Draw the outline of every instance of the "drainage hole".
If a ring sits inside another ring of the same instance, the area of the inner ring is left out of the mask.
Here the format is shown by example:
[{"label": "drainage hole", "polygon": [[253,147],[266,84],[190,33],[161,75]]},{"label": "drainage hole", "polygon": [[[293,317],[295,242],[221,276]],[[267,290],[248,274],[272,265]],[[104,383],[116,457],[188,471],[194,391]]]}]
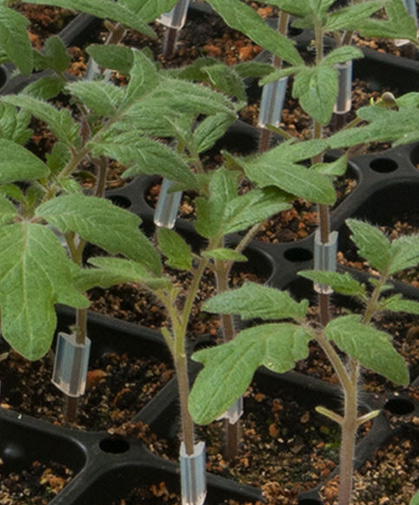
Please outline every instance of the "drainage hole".
[{"label": "drainage hole", "polygon": [[391,398],[385,402],[384,408],[391,413],[397,415],[405,415],[409,414],[413,412],[415,407],[412,401],[408,399],[404,398]]},{"label": "drainage hole", "polygon": [[100,449],[106,453],[119,454],[124,453],[128,451],[130,447],[129,443],[125,440],[120,438],[113,438],[109,437],[101,440],[99,444]]},{"label": "drainage hole", "polygon": [[301,248],[290,248],[285,251],[284,256],[288,261],[296,263],[299,262],[309,261],[309,260],[313,259],[313,255],[311,251],[307,249]]},{"label": "drainage hole", "polygon": [[398,169],[398,165],[394,160],[387,158],[378,158],[373,160],[372,160],[369,165],[372,170],[379,173],[390,173]]}]

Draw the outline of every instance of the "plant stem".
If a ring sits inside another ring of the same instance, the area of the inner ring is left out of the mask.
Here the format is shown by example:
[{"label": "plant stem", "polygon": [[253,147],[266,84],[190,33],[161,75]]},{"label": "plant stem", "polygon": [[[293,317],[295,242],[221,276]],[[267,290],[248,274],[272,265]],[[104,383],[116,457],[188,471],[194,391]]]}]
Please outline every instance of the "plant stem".
[{"label": "plant stem", "polygon": [[189,412],[188,406],[189,392],[189,381],[187,360],[186,353],[183,351],[180,355],[176,354],[175,365],[178,383],[181,412],[181,418],[182,436],[186,452],[188,455],[192,455],[194,451],[195,436],[194,433],[194,424]]}]

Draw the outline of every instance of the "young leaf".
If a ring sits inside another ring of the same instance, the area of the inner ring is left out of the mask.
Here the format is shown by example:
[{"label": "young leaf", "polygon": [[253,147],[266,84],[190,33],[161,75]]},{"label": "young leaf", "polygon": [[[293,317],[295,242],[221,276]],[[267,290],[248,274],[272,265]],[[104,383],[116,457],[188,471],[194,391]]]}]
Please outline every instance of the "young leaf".
[{"label": "young leaf", "polygon": [[412,498],[409,504],[410,505],[419,505],[419,492],[418,490]]},{"label": "young leaf", "polygon": [[235,71],[239,74],[241,78],[252,77],[262,77],[267,75],[271,73],[273,69],[272,65],[268,63],[264,63],[255,61],[245,62],[239,63],[234,67]]},{"label": "young leaf", "polygon": [[76,97],[94,113],[106,118],[113,117],[116,113],[117,108],[121,102],[124,96],[124,90],[110,83],[99,81],[78,81],[67,85],[67,88],[72,95]]},{"label": "young leaf", "polygon": [[30,96],[42,100],[47,100],[56,97],[64,89],[66,82],[63,78],[59,77],[48,76],[42,77],[35,81],[31,83],[22,90],[22,94]]},{"label": "young leaf", "polygon": [[198,183],[196,177],[193,173],[183,157],[166,145],[156,140],[145,137],[140,137],[132,132],[130,133],[113,136],[108,140],[104,140],[97,143],[90,143],[94,154],[97,155],[103,154],[119,161],[125,165],[134,165],[126,170],[123,175],[124,178],[142,174],[155,175],[160,175],[169,179],[184,184],[186,188],[198,189]]},{"label": "young leaf", "polygon": [[69,161],[71,157],[71,152],[68,147],[64,144],[60,142],[56,142],[53,146],[51,153],[46,153],[46,162],[48,166],[52,173],[56,174],[60,172],[66,165]]},{"label": "young leaf", "polygon": [[53,69],[58,74],[65,72],[71,60],[71,56],[69,55],[65,46],[61,39],[57,36],[51,36],[46,40],[43,54],[37,52],[35,59],[35,65],[38,70],[49,68]]},{"label": "young leaf", "polygon": [[199,123],[193,133],[193,142],[197,152],[200,153],[204,152],[212,147],[218,139],[224,135],[228,127],[233,123],[234,119],[231,115],[227,115],[223,113],[219,113],[214,115],[209,116]]},{"label": "young leaf", "polygon": [[321,284],[329,285],[335,292],[346,295],[357,296],[361,296],[365,295],[365,285],[358,282],[349,274],[347,272],[343,274],[335,272],[323,271],[301,271],[297,274]]},{"label": "young leaf", "polygon": [[167,258],[166,264],[172,268],[189,271],[192,264],[192,253],[190,247],[179,234],[172,230],[165,228],[158,228],[157,235],[158,237],[159,249]]},{"label": "young leaf", "polygon": [[221,16],[230,27],[243,33],[265,49],[289,63],[298,65],[304,62],[291,40],[269,27],[251,7],[237,0],[230,0],[227,2],[224,0],[206,0]]},{"label": "young leaf", "polygon": [[48,103],[29,96],[20,95],[16,96],[12,95],[8,95],[2,98],[3,101],[21,108],[29,112],[38,119],[47,123],[52,132],[56,135],[59,140],[66,144],[71,144],[77,136],[79,130],[79,126],[73,123],[71,112],[66,108],[59,110]]},{"label": "young leaf", "polygon": [[243,394],[249,385],[257,368],[263,365],[269,369],[278,373],[283,373],[294,368],[295,362],[308,357],[308,343],[312,337],[308,331],[301,327],[288,323],[280,324],[267,324],[245,330],[241,332],[229,343],[199,351],[193,355],[193,359],[204,364],[203,370],[199,373],[189,397],[189,410],[194,421],[199,424],[208,424],[219,416],[232,405],[235,400]]},{"label": "young leaf", "polygon": [[99,268],[88,268],[80,269],[75,278],[75,283],[78,289],[84,292],[94,287],[99,287],[106,289],[119,283],[134,282],[151,286],[157,289],[165,287],[170,282],[166,279],[154,277],[144,266],[136,262],[120,258],[100,257],[89,258],[89,264]]},{"label": "young leaf", "polygon": [[359,4],[351,4],[350,6],[335,10],[328,15],[325,27],[324,26],[325,31],[353,30],[353,31],[361,29],[364,21],[377,11],[382,8],[383,4],[382,0],[376,1],[365,1]]},{"label": "young leaf", "polygon": [[214,296],[204,304],[203,310],[214,313],[227,314],[238,314],[244,319],[260,318],[265,320],[270,319],[284,319],[289,318],[300,319],[305,317],[308,309],[308,301],[296,302],[287,292],[255,283],[251,282],[246,282],[242,287]]},{"label": "young leaf", "polygon": [[162,14],[170,11],[174,7],[178,0],[120,0],[120,3],[124,5],[141,17],[145,22],[152,22]]},{"label": "young leaf", "polygon": [[150,37],[155,37],[154,31],[134,12],[118,2],[114,2],[111,0],[23,0],[27,3],[42,5],[52,5],[66,9],[77,10],[87,13],[102,19],[109,19],[120,23]]},{"label": "young leaf", "polygon": [[217,64],[206,67],[202,69],[207,75],[212,86],[216,89],[224,93],[229,96],[237,98],[241,102],[246,103],[247,99],[244,83],[239,75],[234,68],[224,64]]},{"label": "young leaf", "polygon": [[31,117],[29,112],[22,110],[18,110],[13,106],[4,102],[0,104],[0,138],[2,138],[13,141],[19,144],[25,144],[33,132],[28,127]]},{"label": "young leaf", "polygon": [[306,168],[297,163],[322,152],[326,147],[326,142],[313,140],[294,144],[286,142],[260,155],[247,158],[232,157],[237,164],[243,167],[248,177],[260,187],[275,186],[293,195],[313,202],[322,203],[330,205],[334,203],[336,196],[333,186],[328,177]]},{"label": "young leaf", "polygon": [[382,304],[382,310],[389,310],[395,312],[405,312],[413,314],[419,315],[419,302],[412,300],[403,299],[400,294],[398,294],[383,300],[381,300]]},{"label": "young leaf", "polygon": [[31,43],[26,28],[28,21],[22,14],[4,5],[0,5],[0,44],[3,54],[7,55],[7,58],[16,65],[22,74],[30,75],[32,69],[33,63]]},{"label": "young leaf", "polygon": [[157,70],[153,62],[142,52],[137,50],[133,50],[133,64],[130,73],[130,79],[125,91],[125,97],[121,105],[121,110],[126,109],[131,104],[146,95],[158,85],[159,79]]},{"label": "young leaf", "polygon": [[355,59],[362,58],[364,57],[364,53],[360,49],[350,46],[345,45],[340,47],[333,50],[326,55],[323,60],[323,63],[330,65],[341,63]]},{"label": "young leaf", "polygon": [[346,154],[341,156],[333,162],[323,163],[319,163],[312,166],[312,169],[314,169],[318,172],[324,175],[333,176],[331,177],[338,176],[343,176],[347,169],[347,164],[348,158]]},{"label": "young leaf", "polygon": [[90,302],[74,289],[71,271],[72,265],[54,233],[45,226],[32,223],[21,222],[0,228],[0,249],[1,253],[0,270],[0,303],[2,310],[2,335],[9,344],[27,359],[34,360],[41,358],[50,348],[56,324],[55,303],[61,303],[80,308],[87,308]]},{"label": "young leaf", "polygon": [[[18,214],[17,209],[10,200],[1,194],[0,195],[0,225],[6,224],[13,220]],[[3,189],[0,187],[0,191]]]},{"label": "young leaf", "polygon": [[240,262],[245,262],[248,260],[247,257],[239,253],[232,249],[224,248],[217,248],[219,249],[214,249],[210,251],[203,251],[202,256],[217,260],[225,261]]},{"label": "young leaf", "polygon": [[8,183],[12,182],[30,180],[34,180],[45,177],[49,174],[49,170],[46,164],[24,147],[10,140],[4,139],[0,139],[0,149],[2,156],[0,163],[0,184]]},{"label": "young leaf", "polygon": [[80,194],[71,194],[52,199],[37,208],[36,215],[44,219],[63,233],[72,231],[77,233],[85,240],[105,249],[112,254],[122,253],[129,258],[145,265],[154,273],[159,275],[161,267],[159,258],[153,246],[139,230],[140,219],[135,215],[114,205],[109,201],[105,199],[87,196]]},{"label": "young leaf", "polygon": [[307,67],[296,74],[292,93],[294,98],[298,98],[301,106],[310,116],[318,122],[324,125],[329,123],[333,112],[333,108],[336,101],[338,90],[337,70],[325,63],[314,67]]},{"label": "young leaf", "polygon": [[409,375],[407,367],[401,355],[399,355],[392,345],[388,334],[361,323],[359,316],[354,315],[338,317],[331,321],[325,329],[325,333],[328,338],[336,343],[340,350],[346,353],[359,361],[361,365],[378,373],[398,384],[408,385],[409,381]]},{"label": "young leaf", "polygon": [[129,75],[134,61],[134,53],[129,47],[112,44],[105,45],[97,44],[92,44],[87,47],[86,51],[95,61],[100,66],[114,70],[123,75]]},{"label": "young leaf", "polygon": [[405,236],[393,241],[390,247],[391,263],[389,273],[392,274],[405,269],[418,266],[419,262],[419,235],[414,235],[412,236]]},{"label": "young leaf", "polygon": [[391,246],[390,242],[382,232],[377,228],[364,222],[353,219],[349,219],[345,221],[352,233],[352,239],[358,248],[359,250],[359,254],[366,259],[373,268],[375,268],[381,272],[384,272],[389,266],[391,259]]}]

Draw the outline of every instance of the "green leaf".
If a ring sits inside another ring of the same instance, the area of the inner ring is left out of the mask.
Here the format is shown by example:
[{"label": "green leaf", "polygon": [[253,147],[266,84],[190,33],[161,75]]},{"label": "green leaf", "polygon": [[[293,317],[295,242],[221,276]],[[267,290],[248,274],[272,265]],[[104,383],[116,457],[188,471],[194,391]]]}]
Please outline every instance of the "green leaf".
[{"label": "green leaf", "polygon": [[389,273],[392,274],[405,269],[418,266],[419,262],[419,235],[414,235],[412,236],[405,236],[393,241],[390,248],[391,262]]},{"label": "green leaf", "polygon": [[333,68],[324,63],[315,67],[307,67],[299,72],[295,77],[293,89],[293,97],[299,99],[301,107],[315,120],[324,125],[328,124],[331,118],[338,91],[338,84],[337,71]]},{"label": "green leaf", "polygon": [[125,92],[125,97],[121,105],[121,110],[125,109],[131,104],[146,95],[158,85],[159,79],[157,70],[153,62],[142,52],[137,50],[133,50],[133,64],[130,73],[130,79]]},{"label": "green leaf", "polygon": [[409,504],[410,505],[419,505],[419,491],[417,492],[416,492],[414,496],[412,498]]},{"label": "green leaf", "polygon": [[308,301],[296,302],[287,292],[255,283],[251,282],[247,282],[241,287],[215,296],[206,302],[203,307],[203,310],[214,313],[227,314],[238,314],[244,319],[260,318],[265,320],[270,319],[284,319],[289,318],[300,319],[305,317],[308,309]]},{"label": "green leaf", "polygon": [[45,76],[47,77],[42,77],[35,81],[31,83],[23,89],[21,93],[42,100],[47,100],[56,97],[59,93],[63,91],[66,83],[64,79],[59,77],[53,77]]},{"label": "green leaf", "polygon": [[47,39],[45,43],[44,54],[43,53],[44,58],[45,66],[41,68],[50,68],[59,74],[66,71],[71,61],[71,57],[68,53],[65,45],[62,41],[59,36],[52,36]]},{"label": "green leaf", "polygon": [[162,14],[168,12],[174,7],[178,0],[120,0],[120,2],[141,17],[146,23],[153,21],[158,18]]},{"label": "green leaf", "polygon": [[10,140],[4,139],[0,139],[0,151],[2,155],[0,162],[0,184],[8,183],[12,182],[39,179],[45,177],[49,174],[49,169],[41,160],[24,147]]},{"label": "green leaf", "polygon": [[273,69],[272,65],[268,63],[263,63],[255,61],[250,61],[248,62],[244,62],[236,64],[234,68],[236,72],[240,75],[241,78],[252,77],[263,77],[271,73]]},{"label": "green leaf", "polygon": [[413,314],[419,315],[419,302],[412,300],[403,299],[401,295],[399,294],[380,301],[382,302],[382,310],[389,310],[395,312],[405,312]]},{"label": "green leaf", "polygon": [[95,61],[100,66],[114,70],[123,75],[129,75],[134,61],[134,53],[129,47],[112,44],[105,45],[97,44],[92,44],[87,47],[86,51]]},{"label": "green leaf", "polygon": [[0,5],[0,46],[2,50],[7,56],[18,68],[22,74],[30,75],[32,69],[33,63],[31,43],[26,28],[28,24],[28,20],[21,14],[14,10],[9,8],[4,5]]},{"label": "green leaf", "polygon": [[184,184],[186,188],[198,189],[198,183],[196,177],[193,173],[183,157],[178,153],[166,145],[156,140],[144,137],[139,137],[134,133],[128,133],[110,138],[109,141],[105,140],[95,143],[90,143],[94,154],[98,155],[102,154],[115,159],[126,165],[135,164],[124,172],[123,177],[130,177],[141,174],[156,175],[160,175],[174,181]]},{"label": "green leaf", "polygon": [[276,6],[288,13],[298,16],[305,16],[311,13],[312,9],[309,1],[301,1],[297,2],[294,0],[267,0],[263,3]]},{"label": "green leaf", "polygon": [[223,113],[219,113],[214,115],[209,116],[199,123],[193,133],[193,143],[198,153],[204,152],[212,147],[218,139],[224,135],[228,127],[233,123],[234,119],[231,115],[227,115]]},{"label": "green leaf", "polygon": [[140,219],[130,212],[116,206],[106,199],[76,194],[71,194],[52,199],[38,207],[35,215],[43,218],[63,233],[74,231],[87,241],[101,247],[113,255],[121,253],[129,258],[145,265],[154,273],[159,275],[161,267],[159,258],[156,251],[148,240],[139,230]]},{"label": "green leaf", "polygon": [[390,242],[380,230],[373,226],[364,222],[351,219],[345,220],[352,233],[352,239],[358,248],[359,250],[359,254],[367,260],[371,266],[381,272],[385,272],[391,262],[391,246]]},{"label": "green leaf", "polygon": [[361,296],[365,295],[365,286],[357,281],[349,274],[347,272],[343,274],[335,272],[323,271],[299,271],[298,274],[317,283],[330,286],[335,292],[346,295],[357,296]]},{"label": "green leaf", "polygon": [[158,241],[160,250],[167,258],[166,264],[173,268],[187,271],[191,269],[192,261],[192,253],[190,247],[179,234],[172,230],[165,228],[161,228],[159,227],[157,231]]},{"label": "green leaf", "polygon": [[189,398],[189,410],[194,421],[199,424],[208,424],[228,409],[247,389],[257,368],[262,365],[277,373],[283,373],[294,368],[295,362],[308,357],[308,343],[312,337],[308,331],[301,327],[287,323],[280,324],[267,324],[245,330],[241,332],[229,343],[199,351],[193,355],[193,359],[205,365],[196,379]]},{"label": "green leaf", "polygon": [[337,318],[330,322],[325,329],[325,333],[328,338],[336,343],[340,350],[346,353],[360,362],[363,366],[372,370],[380,374],[398,384],[408,385],[409,381],[409,375],[407,367],[401,355],[399,355],[392,345],[388,334],[375,329],[360,322],[359,316],[351,315]]},{"label": "green leaf", "polygon": [[377,11],[383,7],[383,0],[377,1],[365,1],[359,4],[355,4],[333,11],[328,15],[325,27],[325,31],[335,31],[344,30],[359,31],[364,21]]},{"label": "green leaf", "polygon": [[55,234],[45,226],[32,223],[21,222],[0,228],[0,301],[2,321],[2,336],[18,352],[28,359],[33,360],[41,358],[50,349],[56,325],[55,304],[62,303],[79,308],[86,308],[89,304],[88,300],[74,289],[72,277],[72,265]]},{"label": "green leaf", "polygon": [[299,162],[321,153],[325,149],[327,144],[322,141],[311,140],[294,144],[286,142],[260,155],[247,158],[240,158],[232,157],[238,165],[243,167],[247,176],[260,187],[275,186],[298,197],[314,202],[332,205],[336,198],[335,191],[329,178],[310,169],[303,167]]},{"label": "green leaf", "polygon": [[323,60],[323,64],[333,65],[356,59],[363,58],[364,56],[363,52],[358,48],[350,46],[345,45],[340,47],[333,50],[326,55]]},{"label": "green leaf", "polygon": [[[10,200],[1,194],[0,195],[0,225],[6,224],[13,220],[18,214],[17,209]],[[0,192],[2,191],[2,187],[0,187]]]},{"label": "green leaf", "polygon": [[219,248],[209,251],[203,251],[202,256],[210,258],[216,260],[236,262],[244,262],[248,261],[248,258],[232,249],[224,248]]},{"label": "green leaf", "polygon": [[289,63],[298,65],[304,63],[292,41],[271,28],[261,19],[254,9],[238,0],[230,0],[227,2],[224,0],[206,0],[218,13],[230,27],[243,33],[250,38],[257,44]]},{"label": "green leaf", "polygon": [[21,108],[29,112],[38,119],[47,123],[52,132],[56,135],[59,140],[66,144],[72,144],[73,140],[78,137],[79,125],[73,123],[71,112],[66,108],[59,110],[48,103],[29,96],[20,95],[16,96],[12,95],[8,95],[2,98],[6,102]]},{"label": "green leaf", "polygon": [[23,110],[19,110],[10,104],[2,102],[0,105],[0,138],[2,138],[13,141],[19,144],[25,144],[33,132],[28,127],[31,117],[30,113]]},{"label": "green leaf", "polygon": [[57,174],[64,168],[71,158],[71,152],[68,147],[64,144],[60,142],[56,142],[52,148],[51,153],[46,153],[46,162],[48,166],[52,173]]},{"label": "green leaf", "polygon": [[77,287],[82,291],[86,291],[94,287],[99,287],[106,289],[117,284],[129,282],[135,282],[152,286],[156,288],[161,287],[165,287],[169,281],[166,279],[153,277],[147,269],[142,265],[133,261],[120,258],[99,257],[89,258],[89,263],[99,268],[90,268],[80,269],[75,280]]},{"label": "green leaf", "polygon": [[123,98],[124,94],[123,89],[107,82],[99,81],[78,81],[67,85],[67,88],[73,96],[77,97],[78,99],[94,113],[104,117],[105,118],[113,117],[116,113],[117,109]]},{"label": "green leaf", "polygon": [[78,10],[102,19],[109,19],[120,23],[150,37],[155,37],[154,31],[134,12],[118,2],[116,3],[111,0],[22,0],[26,3],[41,5],[52,5],[73,10]]},{"label": "green leaf", "polygon": [[21,189],[17,186],[14,184],[2,184],[4,185],[0,185],[0,193],[5,196],[20,203],[24,203],[25,201],[25,196]]},{"label": "green leaf", "polygon": [[221,63],[219,64],[209,66],[202,69],[208,76],[210,84],[216,89],[224,93],[229,96],[236,98],[241,102],[245,103],[247,99],[244,83],[239,75],[234,68]]},{"label": "green leaf", "polygon": [[397,39],[407,39],[416,42],[417,36],[417,27],[413,18],[407,12],[403,0],[387,0],[385,3],[386,14],[387,20],[367,19],[355,25],[355,29],[359,31],[362,36],[367,37],[375,37]]},{"label": "green leaf", "polygon": [[312,166],[312,169],[316,170],[320,174],[331,176],[341,176],[345,174],[347,167],[348,158],[346,154],[344,154],[337,159],[332,162],[326,163],[319,163]]},{"label": "green leaf", "polygon": [[289,67],[280,69],[271,71],[271,72],[260,80],[260,85],[264,85],[294,74],[297,74],[302,71],[305,71],[306,67],[302,66],[291,66]]}]

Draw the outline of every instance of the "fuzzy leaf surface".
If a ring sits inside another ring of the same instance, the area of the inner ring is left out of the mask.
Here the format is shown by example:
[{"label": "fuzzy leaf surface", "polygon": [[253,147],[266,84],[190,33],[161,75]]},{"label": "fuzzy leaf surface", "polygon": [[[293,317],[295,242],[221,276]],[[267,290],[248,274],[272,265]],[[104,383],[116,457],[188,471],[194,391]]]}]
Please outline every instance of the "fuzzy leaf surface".
[{"label": "fuzzy leaf surface", "polygon": [[275,186],[293,195],[314,202],[332,205],[336,198],[335,192],[332,184],[328,177],[318,173],[314,170],[308,169],[297,163],[321,153],[326,147],[326,143],[322,141],[305,141],[294,144],[286,142],[260,155],[244,158],[232,157],[238,165],[243,167],[247,176],[260,187]]},{"label": "fuzzy leaf surface", "polygon": [[389,335],[364,324],[360,320],[359,316],[350,315],[337,318],[331,321],[325,329],[325,333],[328,338],[336,343],[339,349],[359,361],[361,365],[378,373],[398,384],[409,384],[409,375],[407,367],[401,355],[399,355],[391,343]]},{"label": "fuzzy leaf surface", "polygon": [[66,84],[65,80],[59,77],[47,76],[39,79],[31,83],[22,90],[22,94],[28,95],[41,100],[48,100],[55,97],[64,90]]},{"label": "fuzzy leaf surface", "polygon": [[198,153],[201,153],[213,147],[216,141],[224,135],[228,127],[233,123],[234,119],[231,115],[227,115],[222,113],[220,113],[209,116],[199,123],[193,133],[193,141]]},{"label": "fuzzy leaf surface", "polygon": [[326,162],[313,165],[312,168],[318,172],[324,175],[333,176],[339,176],[344,175],[347,169],[347,161],[348,163],[347,155],[343,155],[334,161],[326,163]]},{"label": "fuzzy leaf surface", "polygon": [[77,81],[66,86],[72,95],[76,97],[94,113],[105,117],[111,117],[115,115],[118,106],[122,100],[124,93],[122,89],[110,83],[99,81]]},{"label": "fuzzy leaf surface", "polygon": [[27,18],[15,10],[9,8],[5,5],[0,5],[0,45],[2,52],[6,54],[9,60],[15,64],[22,74],[29,75],[32,70],[33,62],[32,49],[28,33],[26,28],[28,24]]},{"label": "fuzzy leaf surface", "polygon": [[198,185],[196,178],[183,157],[166,145],[150,138],[144,137],[140,137],[131,133],[111,137],[108,141],[104,140],[97,143],[90,143],[95,155],[105,155],[115,159],[128,166],[135,164],[125,171],[123,175],[124,178],[142,174],[155,175],[161,175],[169,179],[183,184],[187,187],[196,189]]},{"label": "fuzzy leaf surface", "polygon": [[0,271],[0,305],[2,313],[2,335],[9,344],[27,359],[34,360],[41,358],[50,349],[56,325],[55,303],[61,303],[80,308],[87,308],[90,302],[74,288],[72,276],[72,265],[54,233],[46,227],[38,224],[22,222],[0,228],[0,248],[1,252]]},{"label": "fuzzy leaf surface", "polygon": [[337,72],[334,68],[324,63],[315,67],[307,67],[296,74],[293,89],[293,97],[299,99],[301,107],[315,120],[324,125],[328,124],[331,118],[338,91],[338,81]]},{"label": "fuzzy leaf surface", "polygon": [[141,17],[144,21],[148,23],[155,20],[157,18],[162,14],[170,11],[174,7],[178,0],[123,0],[120,2]]},{"label": "fuzzy leaf surface", "polygon": [[87,47],[86,51],[96,62],[100,66],[114,70],[123,75],[129,75],[134,61],[134,53],[130,48],[113,44],[104,45],[96,44],[92,44]]},{"label": "fuzzy leaf surface", "polygon": [[381,272],[385,271],[389,265],[391,260],[391,246],[390,242],[384,234],[377,228],[367,223],[349,218],[346,222],[352,233],[352,239],[358,248],[359,250],[359,254],[368,261],[373,268],[375,268]]},{"label": "fuzzy leaf surface", "polygon": [[340,47],[333,50],[326,55],[323,60],[323,63],[327,63],[328,65],[332,65],[356,59],[363,58],[364,56],[363,52],[359,49],[355,47],[345,45]]},{"label": "fuzzy leaf surface", "polygon": [[213,249],[209,251],[203,251],[202,256],[211,258],[217,260],[226,261],[241,262],[245,262],[248,260],[247,257],[239,253],[232,249],[224,248],[216,248],[218,249]]},{"label": "fuzzy leaf surface", "polygon": [[0,151],[2,155],[0,162],[0,184],[8,183],[12,182],[38,179],[45,177],[49,174],[49,170],[46,164],[24,147],[10,140],[4,139],[0,139]]},{"label": "fuzzy leaf surface", "polygon": [[265,49],[277,56],[292,64],[300,64],[303,62],[301,57],[291,40],[282,35],[268,26],[252,8],[237,0],[230,0],[227,2],[224,0],[206,0],[218,13],[230,27],[243,33]]},{"label": "fuzzy leaf surface", "polygon": [[172,230],[165,228],[158,228],[157,234],[160,251],[167,257],[166,264],[172,268],[189,271],[192,264],[192,253],[190,247],[179,234]]},{"label": "fuzzy leaf surface", "polygon": [[66,47],[59,36],[51,36],[46,39],[44,48],[42,53],[37,51],[34,56],[36,69],[39,70],[50,68],[54,70],[58,75],[66,71],[71,61],[71,57],[67,51]]},{"label": "fuzzy leaf surface", "polygon": [[33,132],[28,128],[31,117],[30,113],[24,110],[18,110],[17,108],[10,104],[2,102],[0,105],[0,137],[24,145]]},{"label": "fuzzy leaf surface", "polygon": [[29,96],[20,95],[16,96],[12,95],[8,95],[2,98],[6,102],[21,108],[29,112],[38,119],[47,123],[52,132],[56,135],[59,140],[69,145],[77,136],[79,130],[79,126],[73,123],[73,119],[69,110],[64,108],[60,110],[46,102]]},{"label": "fuzzy leaf surface", "polygon": [[364,20],[368,19],[371,15],[382,8],[383,4],[382,0],[377,1],[365,1],[360,4],[356,4],[336,10],[328,15],[325,27],[325,31],[354,30],[358,31],[363,25]]},{"label": "fuzzy leaf surface", "polygon": [[208,76],[209,80],[213,87],[229,96],[234,97],[245,104],[247,98],[244,84],[239,74],[231,67],[224,64],[217,64],[202,68]]},{"label": "fuzzy leaf surface", "polygon": [[208,300],[203,306],[203,310],[214,313],[229,314],[237,314],[246,320],[255,318],[268,319],[284,319],[289,318],[300,319],[305,317],[308,309],[308,301],[296,302],[287,292],[255,283],[251,282],[246,282],[243,286],[215,296]]},{"label": "fuzzy leaf surface", "polygon": [[72,10],[78,10],[102,19],[109,19],[120,23],[124,25],[148,36],[154,38],[156,33],[134,12],[123,5],[109,0],[24,0],[25,3],[41,5],[51,5]]},{"label": "fuzzy leaf surface", "polygon": [[63,233],[72,231],[78,233],[83,239],[104,249],[112,254],[123,254],[129,258],[144,264],[156,274],[160,273],[160,260],[155,250],[149,241],[139,230],[140,219],[130,212],[116,206],[106,199],[78,194],[72,194],[55,198],[41,205],[36,211],[36,215],[44,219]]},{"label": "fuzzy leaf surface", "polygon": [[[13,220],[18,214],[16,207],[13,204],[7,197],[0,193],[0,225],[6,224]],[[1,190],[3,188],[0,188],[0,192]]]},{"label": "fuzzy leaf surface", "polygon": [[389,273],[392,274],[405,269],[418,266],[419,262],[419,235],[415,235],[411,236],[404,236],[393,241],[390,248],[390,252],[392,259]]},{"label": "fuzzy leaf surface", "polygon": [[384,310],[389,310],[395,312],[405,312],[413,314],[419,315],[419,302],[413,300],[403,299],[401,295],[399,294],[388,298],[382,301],[382,305]]},{"label": "fuzzy leaf surface", "polygon": [[365,286],[357,281],[347,272],[343,274],[337,272],[321,271],[299,271],[298,275],[314,281],[318,283],[330,286],[334,291],[345,295],[358,296],[363,296],[365,293]]},{"label": "fuzzy leaf surface", "polygon": [[301,327],[288,323],[268,324],[244,330],[228,343],[199,351],[193,355],[193,359],[205,365],[196,379],[189,398],[189,407],[191,415],[195,422],[199,424],[208,424],[228,409],[245,391],[250,384],[255,371],[262,365],[278,373],[283,373],[294,368],[296,361],[306,358],[308,354],[308,343],[312,337],[309,332]]}]

